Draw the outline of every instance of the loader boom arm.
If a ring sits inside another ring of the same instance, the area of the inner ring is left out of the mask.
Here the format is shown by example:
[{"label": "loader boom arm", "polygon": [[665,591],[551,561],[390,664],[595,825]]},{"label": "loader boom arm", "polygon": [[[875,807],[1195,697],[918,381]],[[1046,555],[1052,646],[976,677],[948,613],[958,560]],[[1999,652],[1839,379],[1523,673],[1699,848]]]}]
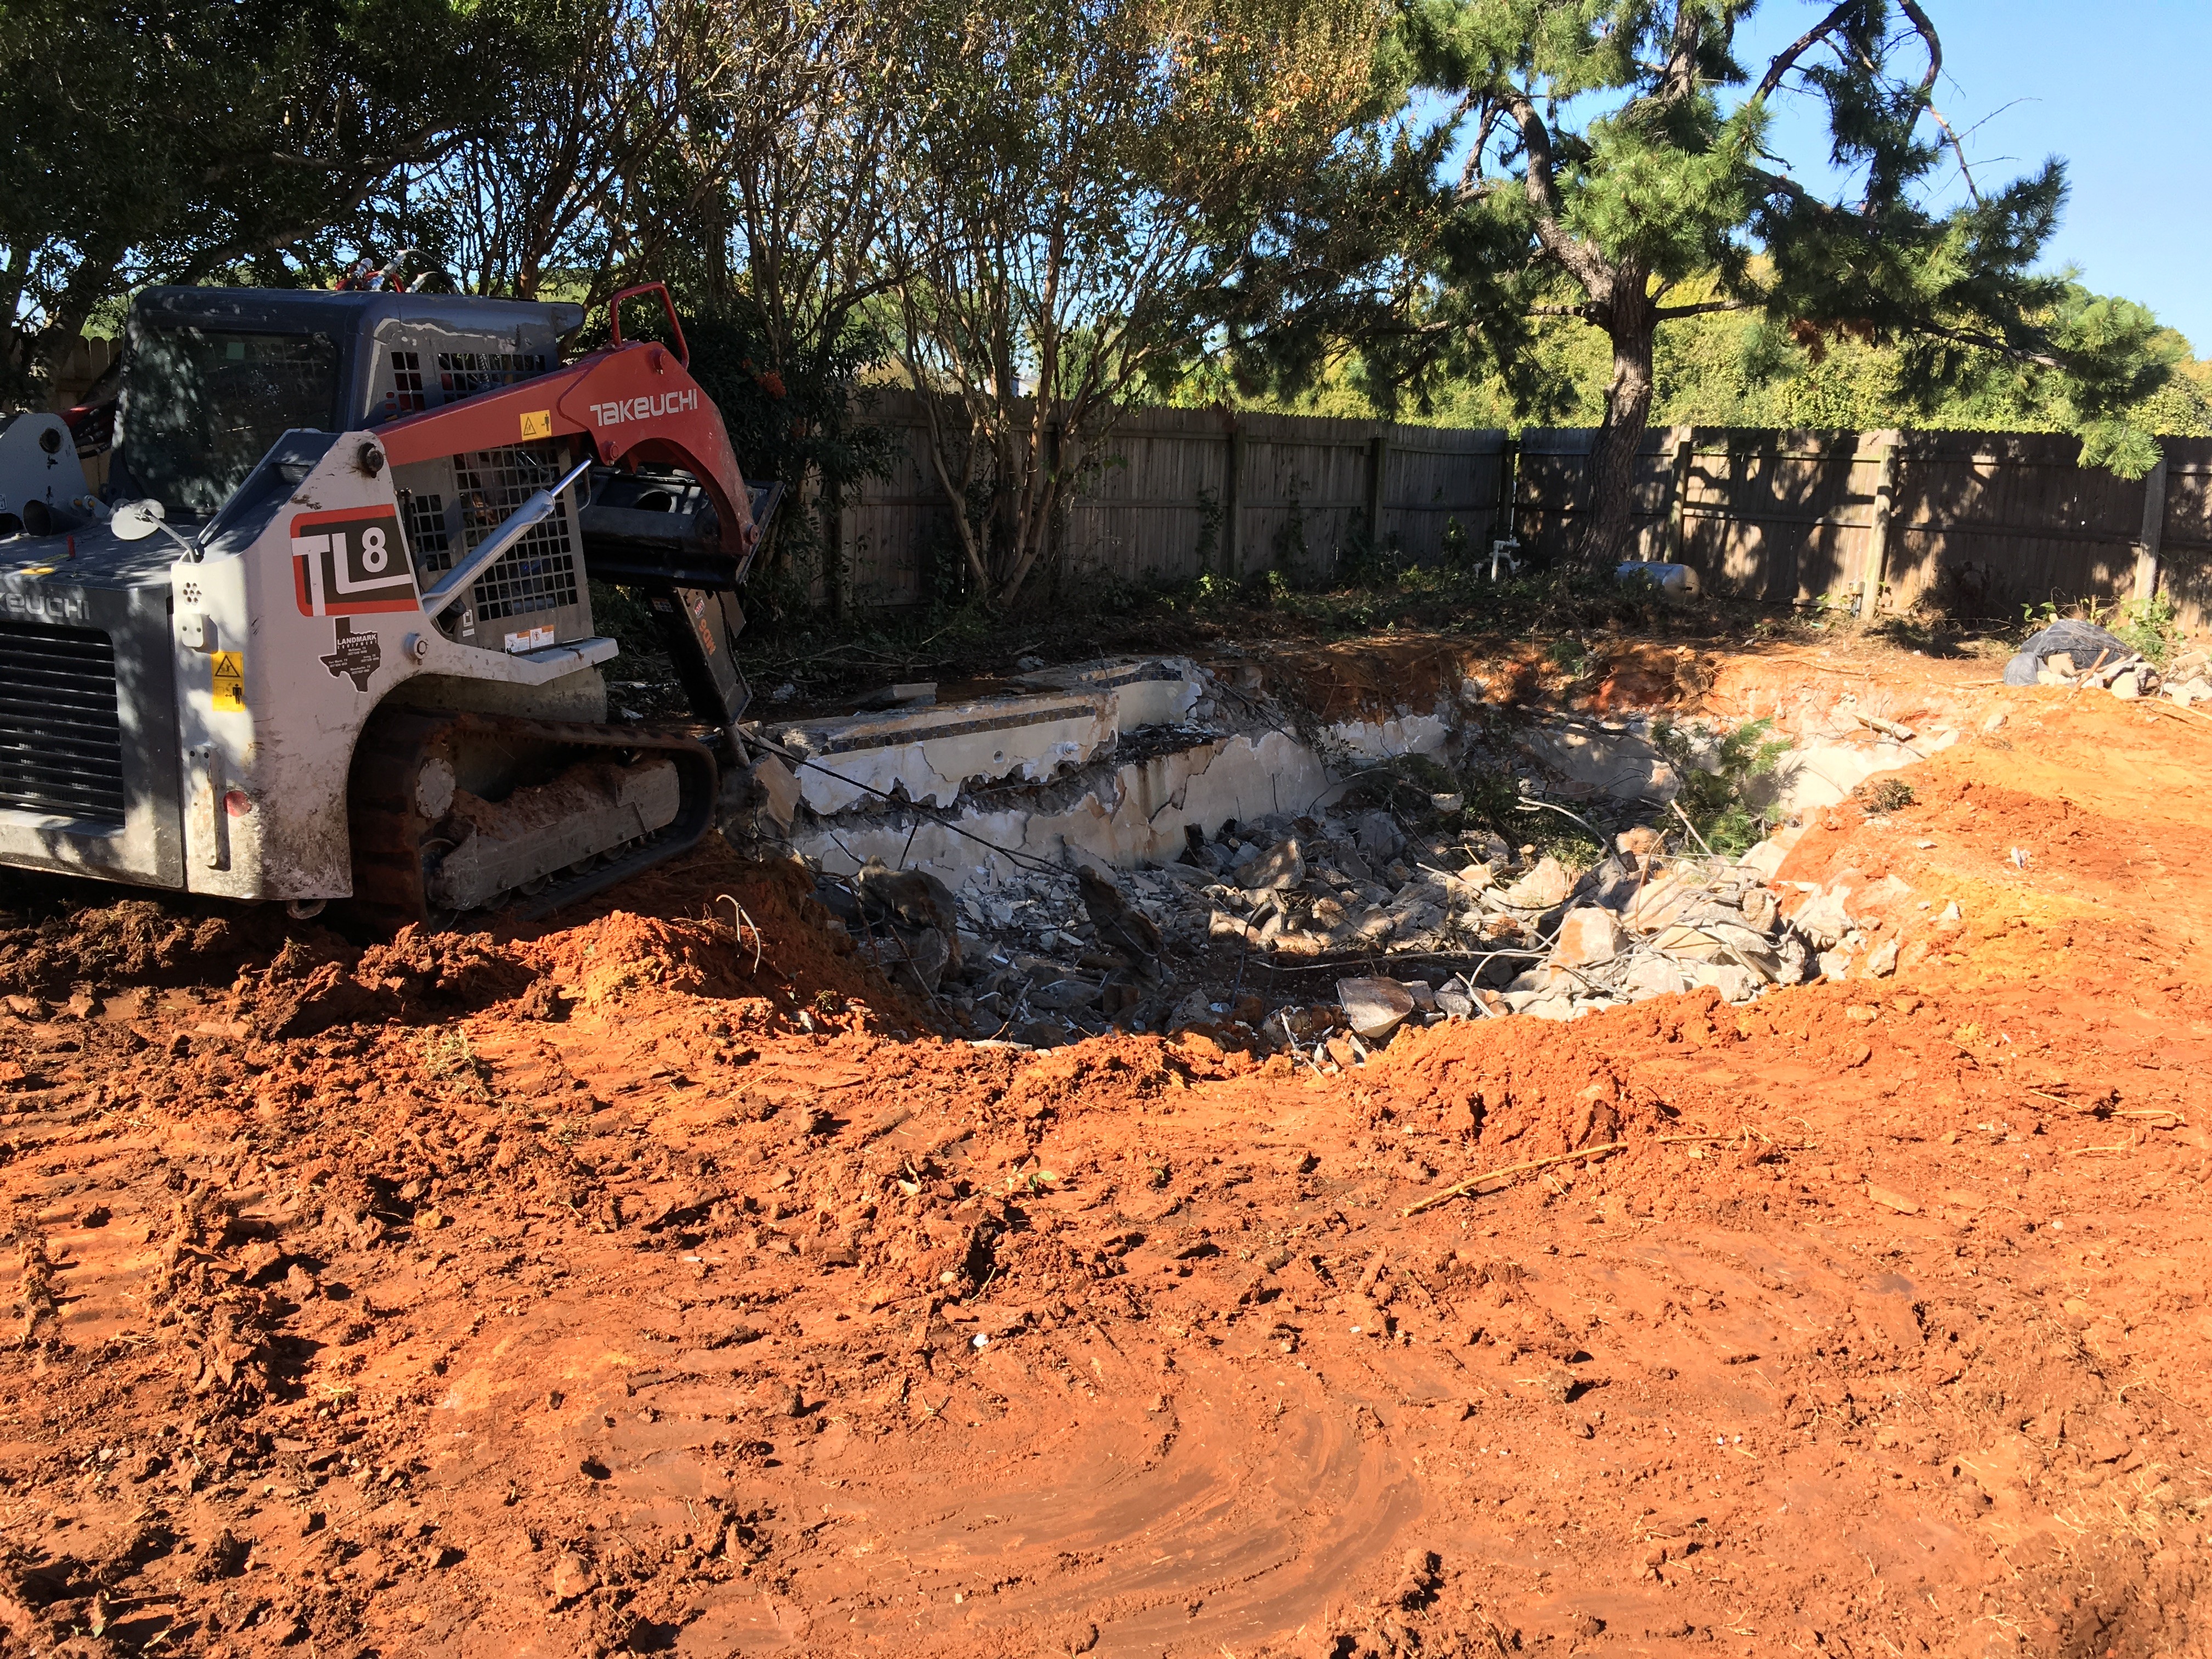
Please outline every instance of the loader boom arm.
[{"label": "loader boom arm", "polygon": [[746,489],[719,413],[676,354],[655,341],[619,342],[544,375],[438,409],[396,419],[375,429],[386,460],[394,466],[465,451],[490,451],[531,441],[564,436],[586,438],[600,464],[612,466],[656,461],[681,467],[698,481],[714,503],[722,554],[734,561],[740,578],[759,540]]}]

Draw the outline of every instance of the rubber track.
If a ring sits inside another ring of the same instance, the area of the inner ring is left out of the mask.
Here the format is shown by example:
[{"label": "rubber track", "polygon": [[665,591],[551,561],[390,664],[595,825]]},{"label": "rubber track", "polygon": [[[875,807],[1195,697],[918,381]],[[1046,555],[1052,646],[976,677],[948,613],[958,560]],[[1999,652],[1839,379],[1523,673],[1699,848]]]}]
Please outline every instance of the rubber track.
[{"label": "rubber track", "polygon": [[434,917],[427,899],[422,847],[436,823],[416,810],[412,785],[423,761],[447,743],[464,737],[477,744],[509,738],[523,745],[557,744],[579,759],[592,749],[669,755],[678,764],[680,792],[678,817],[633,849],[579,875],[557,878],[535,895],[515,897],[493,915],[532,921],[616,884],[692,848],[714,823],[719,778],[714,755],[703,744],[683,733],[627,726],[550,721],[488,714],[387,708],[373,716],[357,745],[348,791],[355,895],[347,908],[360,927],[387,933],[404,926],[450,927],[453,920]]}]

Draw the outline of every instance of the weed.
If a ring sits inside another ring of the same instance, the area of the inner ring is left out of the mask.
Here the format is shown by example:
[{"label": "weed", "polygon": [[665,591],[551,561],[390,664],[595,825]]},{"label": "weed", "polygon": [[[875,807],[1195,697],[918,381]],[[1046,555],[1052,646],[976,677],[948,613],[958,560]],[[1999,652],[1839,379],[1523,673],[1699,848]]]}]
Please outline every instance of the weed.
[{"label": "weed", "polygon": [[491,1069],[475,1051],[465,1030],[457,1026],[427,1032],[422,1043],[423,1069],[433,1080],[453,1084],[465,1096],[482,1100],[490,1099]]},{"label": "weed", "polygon": [[2146,600],[2128,600],[2120,606],[2109,629],[2135,651],[2162,669],[2181,641],[2178,611],[2170,595],[2160,592]]},{"label": "weed", "polygon": [[1914,805],[1917,798],[1911,787],[1902,779],[1892,777],[1874,781],[1863,787],[1863,797],[1866,808],[1870,813],[1885,814],[1899,811]]},{"label": "weed", "polygon": [[1769,827],[1770,816],[1751,800],[1757,781],[1770,777],[1790,745],[1787,740],[1771,738],[1772,720],[1762,718],[1721,733],[1710,753],[1700,755],[1698,744],[1679,726],[1663,723],[1654,731],[1656,745],[1674,768],[1681,782],[1675,802],[1713,852],[1735,857],[1761,840]]},{"label": "weed", "polygon": [[1589,868],[1607,855],[1607,848],[1576,822],[1559,813],[1528,805],[1518,780],[1509,771],[1471,769],[1462,778],[1459,787],[1465,802],[1461,817],[1462,829],[1492,830],[1516,848],[1528,848],[1535,857],[1552,856],[1573,871]]}]

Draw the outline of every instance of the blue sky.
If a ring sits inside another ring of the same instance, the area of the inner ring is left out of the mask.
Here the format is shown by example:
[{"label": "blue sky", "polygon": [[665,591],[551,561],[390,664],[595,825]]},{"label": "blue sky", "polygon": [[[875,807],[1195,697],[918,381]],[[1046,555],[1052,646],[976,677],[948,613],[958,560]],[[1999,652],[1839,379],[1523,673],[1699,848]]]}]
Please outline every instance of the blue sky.
[{"label": "blue sky", "polygon": [[[2072,195],[2053,249],[2054,264],[2075,264],[2089,288],[2139,301],[2190,337],[2199,357],[2212,357],[2212,0],[2106,0],[2094,8],[2043,0],[1925,0],[1944,46],[1944,79],[1936,93],[1938,109],[1968,137],[1966,149],[1984,188],[2055,154],[2067,160]],[[1766,0],[1738,38],[1740,59],[1755,78],[1768,58],[1824,13],[1833,0]],[[1816,103],[1778,110],[1771,145],[1810,183],[1826,149]]]}]

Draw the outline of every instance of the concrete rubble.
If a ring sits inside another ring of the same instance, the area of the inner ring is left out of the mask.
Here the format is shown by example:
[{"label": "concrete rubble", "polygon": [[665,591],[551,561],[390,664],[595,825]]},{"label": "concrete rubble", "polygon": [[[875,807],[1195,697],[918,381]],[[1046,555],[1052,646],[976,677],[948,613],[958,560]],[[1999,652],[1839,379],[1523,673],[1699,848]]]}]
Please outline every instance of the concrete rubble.
[{"label": "concrete rubble", "polygon": [[[1741,1002],[1779,984],[1894,971],[1897,939],[1872,940],[1842,894],[1778,893],[1770,884],[1796,831],[1786,827],[1737,860],[1709,855],[1665,813],[1680,783],[1649,720],[1552,718],[1503,737],[1457,696],[1316,731],[1271,701],[1250,663],[1163,659],[1096,663],[1027,675],[998,696],[939,703],[925,685],[848,714],[766,721],[755,728],[757,833],[809,862],[823,902],[887,973],[974,1038],[1045,1047],[1115,1027],[1184,1032],[1258,1053],[1288,1050],[1322,1069],[1358,1064],[1396,1030],[1432,1021],[1522,1016],[1555,1019],[1705,986]],[[1595,867],[1574,872],[1537,849],[1458,827],[1459,794],[1439,789],[1390,797],[1387,811],[1358,781],[1413,756],[1456,775],[1501,775],[1568,814],[1643,815]],[[1768,786],[1783,821],[1838,801],[1875,772],[1911,764],[1957,734],[1919,734],[1852,709],[1848,698],[1803,729]],[[1718,734],[1690,729],[1692,763]]]},{"label": "concrete rubble", "polygon": [[2212,700],[2212,652],[2201,647],[2178,655],[2162,667],[2118,636],[2090,623],[2063,618],[2030,636],[2007,665],[2003,680],[2012,686],[2039,685],[2106,690],[2117,699],[2130,701],[2160,696],[2185,708]]}]

